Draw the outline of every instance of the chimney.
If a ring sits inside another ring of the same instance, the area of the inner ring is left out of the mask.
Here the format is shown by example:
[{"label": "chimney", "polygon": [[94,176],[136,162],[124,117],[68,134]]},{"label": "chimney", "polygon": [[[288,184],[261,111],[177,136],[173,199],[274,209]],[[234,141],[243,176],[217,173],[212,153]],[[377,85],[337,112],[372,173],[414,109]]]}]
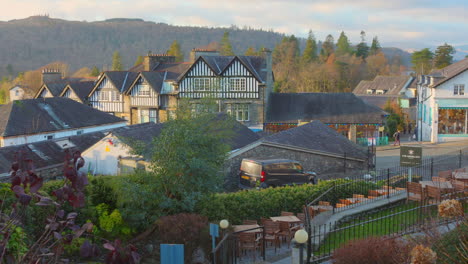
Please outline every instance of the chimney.
[{"label": "chimney", "polygon": [[203,49],[192,49],[190,53],[190,62],[194,63],[196,59],[201,56],[218,56],[220,55],[218,51],[217,50]]},{"label": "chimney", "polygon": [[175,61],[175,56],[171,56],[167,54],[153,54],[149,53],[145,56],[143,61],[144,71],[153,71],[157,66],[158,65],[162,63],[174,63]]},{"label": "chimney", "polygon": [[54,69],[43,69],[42,71],[41,82],[43,83],[56,82],[62,80],[62,76],[60,70]]}]

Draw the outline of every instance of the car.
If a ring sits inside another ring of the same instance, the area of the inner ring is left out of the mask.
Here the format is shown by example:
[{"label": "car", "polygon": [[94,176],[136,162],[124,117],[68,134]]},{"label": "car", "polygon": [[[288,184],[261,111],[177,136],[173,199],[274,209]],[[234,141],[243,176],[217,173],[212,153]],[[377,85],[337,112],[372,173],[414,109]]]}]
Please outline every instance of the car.
[{"label": "car", "polygon": [[303,172],[303,166],[297,161],[286,159],[243,159],[239,171],[240,184],[242,188],[252,188],[257,187],[264,188],[298,184],[315,184],[317,175],[315,172]]}]

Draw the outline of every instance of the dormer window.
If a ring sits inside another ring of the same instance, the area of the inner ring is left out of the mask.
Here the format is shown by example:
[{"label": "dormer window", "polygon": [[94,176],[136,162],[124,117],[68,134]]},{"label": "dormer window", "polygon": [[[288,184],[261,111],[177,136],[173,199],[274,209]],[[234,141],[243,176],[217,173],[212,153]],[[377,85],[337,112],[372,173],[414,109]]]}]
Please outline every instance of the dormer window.
[{"label": "dormer window", "polygon": [[452,94],[457,95],[464,95],[464,86],[466,85],[462,84],[457,84],[455,85],[454,86],[454,93]]},{"label": "dormer window", "polygon": [[373,90],[371,89],[367,89],[367,94],[373,94]]},{"label": "dormer window", "polygon": [[150,94],[149,85],[145,84],[143,84],[139,86],[138,95],[139,96],[149,96]]},{"label": "dormer window", "polygon": [[376,94],[385,94],[386,90],[376,90]]}]

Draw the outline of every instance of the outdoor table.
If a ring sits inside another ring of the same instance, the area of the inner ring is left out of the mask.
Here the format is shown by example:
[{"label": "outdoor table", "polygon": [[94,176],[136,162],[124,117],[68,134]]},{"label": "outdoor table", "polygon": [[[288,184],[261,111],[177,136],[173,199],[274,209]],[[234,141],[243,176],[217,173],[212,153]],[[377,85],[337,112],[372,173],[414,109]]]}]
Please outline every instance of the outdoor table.
[{"label": "outdoor table", "polygon": [[449,182],[443,182],[425,181],[420,181],[421,186],[424,188],[427,186],[431,186],[436,187],[440,189],[453,189],[453,187],[451,183]]},{"label": "outdoor table", "polygon": [[314,206],[309,206],[315,211],[323,212],[327,211],[331,211],[333,210],[333,206],[329,205],[316,205]]},{"label": "outdoor table", "polygon": [[270,219],[274,221],[285,222],[290,223],[288,224],[300,223],[301,221],[298,217],[294,216],[278,216],[276,217],[270,217]]},{"label": "outdoor table", "polygon": [[[245,231],[245,234],[246,233],[258,233],[262,232],[262,230],[258,224],[254,225],[233,225],[234,232],[242,232]],[[250,230],[248,229],[252,229],[254,230]],[[244,230],[248,230],[250,231],[246,231]],[[253,228],[258,228],[256,229]]]},{"label": "outdoor table", "polygon": [[457,172],[459,173],[455,173],[453,177],[456,180],[461,181],[467,183],[468,183],[468,173],[464,172]]}]

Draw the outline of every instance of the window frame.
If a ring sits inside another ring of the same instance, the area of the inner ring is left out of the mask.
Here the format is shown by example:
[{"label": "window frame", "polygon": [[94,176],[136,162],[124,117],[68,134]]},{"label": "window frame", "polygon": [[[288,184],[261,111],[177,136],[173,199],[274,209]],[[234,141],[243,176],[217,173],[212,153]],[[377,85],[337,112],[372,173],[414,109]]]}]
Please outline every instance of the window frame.
[{"label": "window frame", "polygon": [[211,78],[193,78],[193,90],[198,92],[209,91],[211,90]]},{"label": "window frame", "polygon": [[454,84],[453,93],[453,95],[462,96],[466,95],[465,94],[464,92],[465,90],[465,85],[463,84]]},{"label": "window frame", "polygon": [[246,122],[250,121],[250,104],[228,104],[227,106],[226,113],[234,118],[238,121],[242,122]]},{"label": "window frame", "polygon": [[247,91],[247,82],[246,78],[242,78],[241,77],[237,78],[229,78],[229,90],[234,92]]}]

